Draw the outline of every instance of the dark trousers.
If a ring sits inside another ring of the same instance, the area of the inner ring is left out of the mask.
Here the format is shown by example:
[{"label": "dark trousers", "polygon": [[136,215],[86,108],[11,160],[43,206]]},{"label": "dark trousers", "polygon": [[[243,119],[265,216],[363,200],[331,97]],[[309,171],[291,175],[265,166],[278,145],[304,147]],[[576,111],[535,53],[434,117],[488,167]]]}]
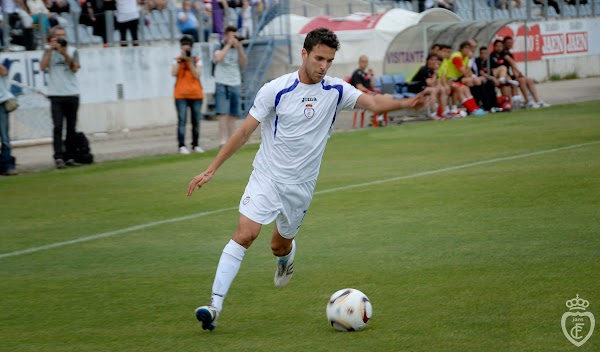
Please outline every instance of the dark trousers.
[{"label": "dark trousers", "polygon": [[67,139],[73,138],[76,132],[77,114],[79,103],[79,96],[65,96],[63,97],[55,96],[50,97],[51,107],[51,113],[53,121],[53,137],[54,159],[64,159],[63,148],[63,141],[62,137],[63,131],[63,121],[66,121]]},{"label": "dark trousers", "polygon": [[138,35],[138,31],[139,19],[135,19],[127,22],[118,23],[118,27],[120,35],[121,46],[128,46],[127,35],[127,31],[129,30],[132,36],[133,46],[138,46],[139,44]]},{"label": "dark trousers", "polygon": [[200,125],[201,113],[202,99],[176,99],[175,101],[178,117],[178,139],[179,147],[185,146],[185,130],[187,118],[187,111],[189,107],[191,113],[192,133],[192,147],[199,146]]}]

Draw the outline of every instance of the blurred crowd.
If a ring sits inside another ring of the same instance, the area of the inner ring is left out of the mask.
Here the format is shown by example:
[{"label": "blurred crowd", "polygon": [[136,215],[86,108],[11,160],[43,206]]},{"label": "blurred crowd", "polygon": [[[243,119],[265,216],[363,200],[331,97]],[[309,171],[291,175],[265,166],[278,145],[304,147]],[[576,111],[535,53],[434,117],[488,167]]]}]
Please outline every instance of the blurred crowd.
[{"label": "blurred crowd", "polygon": [[[105,47],[109,45],[111,36],[108,29],[112,27],[119,35],[121,46],[140,45],[139,27],[150,26],[154,18],[149,14],[154,11],[174,16],[175,25],[182,34],[190,35],[196,42],[208,41],[212,38],[223,39],[225,29],[228,25],[238,28],[241,39],[248,39],[252,36],[255,20],[270,0],[78,0],[3,0],[1,9],[7,23],[0,23],[0,46],[5,50],[17,51],[42,49],[47,43],[47,33],[52,26],[59,25],[68,28],[78,25],[88,27],[94,36],[102,38],[102,42]],[[8,31],[9,43],[4,43],[4,30]],[[106,17],[110,12],[111,18]]]}]

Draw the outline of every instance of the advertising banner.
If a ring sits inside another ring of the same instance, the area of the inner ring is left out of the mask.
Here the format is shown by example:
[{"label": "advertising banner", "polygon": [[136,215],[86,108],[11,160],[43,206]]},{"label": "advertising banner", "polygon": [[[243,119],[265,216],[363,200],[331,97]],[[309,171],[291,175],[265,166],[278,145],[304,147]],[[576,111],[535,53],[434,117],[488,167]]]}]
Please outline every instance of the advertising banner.
[{"label": "advertising banner", "polygon": [[[499,31],[494,39],[502,39],[508,36],[513,37],[514,41],[513,54],[517,62],[524,62],[527,51],[527,61],[534,61],[590,55],[600,55],[600,22],[596,19],[572,19],[561,21],[533,22],[526,25],[522,23],[515,23],[505,26]],[[527,27],[527,41],[525,40],[526,29]]]}]

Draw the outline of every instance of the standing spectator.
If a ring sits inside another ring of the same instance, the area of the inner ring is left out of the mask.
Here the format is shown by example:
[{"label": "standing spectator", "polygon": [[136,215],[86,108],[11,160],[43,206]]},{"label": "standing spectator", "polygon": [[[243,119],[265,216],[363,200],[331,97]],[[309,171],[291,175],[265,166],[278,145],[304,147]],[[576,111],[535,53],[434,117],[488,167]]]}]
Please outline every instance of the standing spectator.
[{"label": "standing spectator", "polygon": [[235,122],[241,115],[241,70],[247,65],[248,61],[241,44],[237,38],[237,29],[231,25],[225,28],[225,39],[221,44],[221,48],[214,53],[214,58],[216,63],[214,76],[216,85],[215,95],[216,105],[216,112],[219,117],[219,123],[220,145],[223,146],[235,130]]},{"label": "standing spectator", "polygon": [[194,42],[199,42],[199,27],[198,20],[196,16],[192,10],[192,3],[188,0],[184,0],[182,4],[182,9],[178,11],[177,16],[177,23],[180,30],[182,34],[192,35]]},{"label": "standing spectator", "polygon": [[[80,91],[78,81],[75,74],[80,68],[77,49],[69,45],[66,39],[66,33],[64,28],[60,26],[55,26],[50,29],[49,34],[49,47],[44,53],[40,62],[40,70],[47,71],[48,77],[48,94],[51,104],[51,113],[53,121],[53,143],[55,164],[58,169],[64,169],[66,165],[73,166],[79,165],[74,160],[70,159],[65,162],[64,158],[62,134],[63,134],[63,120],[66,120],[67,140],[73,139],[76,133],[77,115],[79,104],[79,97]],[[67,155],[73,154],[67,150]]]},{"label": "standing spectator", "polygon": [[226,0],[212,0],[211,9],[212,7],[212,32],[219,34],[222,40],[224,35],[225,21],[225,12],[228,7],[228,4]]},{"label": "standing spectator", "polygon": [[14,98],[14,96],[9,89],[8,71],[11,62],[10,59],[5,59],[4,63],[0,64],[0,140],[1,144],[0,155],[0,174],[7,176],[17,175],[17,172],[15,168],[15,159],[11,153],[11,146],[9,130],[9,113],[6,107],[6,102],[10,99]]},{"label": "standing spectator", "polygon": [[246,39],[250,39],[253,34],[254,23],[253,25],[252,9],[249,0],[243,0],[242,5],[240,12],[241,26],[239,26],[241,30],[242,37]]},{"label": "standing spectator", "polygon": [[187,116],[187,111],[189,107],[191,113],[192,133],[192,150],[199,153],[205,152],[199,145],[201,111],[202,101],[204,97],[200,79],[202,64],[200,58],[192,56],[192,48],[194,41],[191,37],[186,35],[180,39],[181,54],[174,62],[172,68],[172,75],[176,77],[176,81],[174,91],[174,96],[178,117],[178,133],[179,153],[184,154],[189,154],[190,152],[185,145],[185,131]]},{"label": "standing spectator", "polygon": [[81,12],[79,20],[79,23],[86,26],[91,26],[93,29],[93,35],[101,37],[103,42],[103,47],[108,47],[105,13],[106,10],[114,10],[114,1],[88,0],[80,0]]},{"label": "standing spectator", "polygon": [[138,33],[138,29],[140,13],[137,0],[117,0],[116,4],[117,10],[116,14],[117,24],[120,35],[120,43],[121,47],[128,47],[127,33],[129,31],[131,35],[133,46],[139,46]]},{"label": "standing spectator", "polygon": [[[506,53],[504,57],[506,66],[512,68],[513,79],[519,82],[519,87],[522,93],[526,107],[531,108],[546,107],[550,107],[550,105],[539,98],[535,84],[532,78],[526,76],[519,70],[515,60],[511,52],[514,42],[512,37],[508,36],[503,39],[503,46]],[[529,92],[533,98],[533,102],[529,99]]]},{"label": "standing spectator", "polygon": [[368,57],[365,55],[361,55],[358,62],[359,66],[353,73],[351,77],[350,83],[355,87],[360,90],[364,92],[374,92],[374,73],[373,69],[368,67]]}]

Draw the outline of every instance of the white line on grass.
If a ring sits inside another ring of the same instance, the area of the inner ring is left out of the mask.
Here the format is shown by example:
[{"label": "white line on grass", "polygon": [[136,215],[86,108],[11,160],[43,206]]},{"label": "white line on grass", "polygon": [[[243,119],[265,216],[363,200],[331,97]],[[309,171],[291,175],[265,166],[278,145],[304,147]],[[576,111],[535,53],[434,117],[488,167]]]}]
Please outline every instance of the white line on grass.
[{"label": "white line on grass", "polygon": [[[414,178],[457,170],[492,163],[529,157],[588,146],[600,143],[600,141],[579,144],[529,153],[486,160],[460,165],[402,176],[334,188],[315,192],[315,194],[322,194],[346,190],[373,185]],[[134,226],[108,232],[82,237],[72,240],[54,243],[42,246],[11,252],[0,254],[0,259],[8,257],[17,256],[83,242],[108,237],[115,236],[139,230],[164,224],[182,221],[238,209],[238,207],[230,207],[217,210],[198,213],[185,216],[162,220]]]}]

